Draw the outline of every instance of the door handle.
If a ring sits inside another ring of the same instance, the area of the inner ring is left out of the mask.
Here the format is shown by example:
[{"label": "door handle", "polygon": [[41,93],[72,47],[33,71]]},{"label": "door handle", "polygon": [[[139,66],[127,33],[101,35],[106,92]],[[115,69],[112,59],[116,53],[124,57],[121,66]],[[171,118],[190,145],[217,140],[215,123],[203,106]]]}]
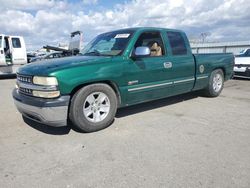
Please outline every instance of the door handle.
[{"label": "door handle", "polygon": [[3,54],[3,50],[1,50],[1,54]]},{"label": "door handle", "polygon": [[167,69],[172,68],[172,62],[165,62],[162,64],[165,66],[163,67]]}]

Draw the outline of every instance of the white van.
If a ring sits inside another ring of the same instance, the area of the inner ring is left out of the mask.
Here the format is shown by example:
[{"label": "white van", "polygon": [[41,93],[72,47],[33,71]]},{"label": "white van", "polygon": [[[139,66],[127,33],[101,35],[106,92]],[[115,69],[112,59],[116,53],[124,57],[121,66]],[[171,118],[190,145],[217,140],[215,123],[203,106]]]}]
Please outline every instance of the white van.
[{"label": "white van", "polygon": [[22,65],[26,64],[27,63],[27,59],[26,48],[25,43],[23,37],[19,36],[11,36],[0,34],[0,75],[6,75],[15,74],[17,69]]}]

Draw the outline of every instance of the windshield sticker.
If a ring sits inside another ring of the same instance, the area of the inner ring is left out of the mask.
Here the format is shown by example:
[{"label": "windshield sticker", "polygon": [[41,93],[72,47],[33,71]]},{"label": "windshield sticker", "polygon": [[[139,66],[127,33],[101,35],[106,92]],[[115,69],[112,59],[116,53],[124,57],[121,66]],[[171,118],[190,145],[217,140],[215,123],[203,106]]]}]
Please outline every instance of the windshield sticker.
[{"label": "windshield sticker", "polygon": [[125,34],[118,34],[114,37],[117,38],[127,38],[131,35],[129,34],[123,33]]}]

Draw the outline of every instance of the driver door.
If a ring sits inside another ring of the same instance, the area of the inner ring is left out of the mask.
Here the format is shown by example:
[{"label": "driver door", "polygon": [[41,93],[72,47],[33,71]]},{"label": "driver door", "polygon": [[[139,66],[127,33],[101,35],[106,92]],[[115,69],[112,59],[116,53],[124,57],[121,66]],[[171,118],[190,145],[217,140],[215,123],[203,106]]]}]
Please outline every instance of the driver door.
[{"label": "driver door", "polygon": [[21,37],[12,37],[11,36],[10,41],[12,48],[12,63],[15,64],[26,64],[27,62],[27,58],[26,49],[24,41],[25,40]]},{"label": "driver door", "polygon": [[[167,63],[165,47],[161,32],[159,31],[148,31],[140,34],[133,48],[145,46],[149,47],[151,52],[150,56],[144,57],[135,57],[130,58],[129,62],[128,62],[126,70],[127,70],[126,78],[128,86],[127,103],[129,104],[133,104],[151,100],[159,98],[165,97],[171,94],[171,89],[172,85],[168,77],[168,71],[172,71],[167,67]],[[153,47],[160,49],[161,53],[155,52]]]}]

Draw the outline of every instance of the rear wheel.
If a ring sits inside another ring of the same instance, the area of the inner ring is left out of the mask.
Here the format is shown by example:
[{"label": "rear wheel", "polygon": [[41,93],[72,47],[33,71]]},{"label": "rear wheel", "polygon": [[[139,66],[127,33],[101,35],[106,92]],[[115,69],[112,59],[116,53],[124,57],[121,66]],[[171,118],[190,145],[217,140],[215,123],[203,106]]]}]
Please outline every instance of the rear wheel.
[{"label": "rear wheel", "polygon": [[215,97],[219,96],[224,86],[224,74],[222,70],[221,69],[217,69],[213,71],[210,76],[208,85],[206,89],[204,91],[206,96],[211,97]]},{"label": "rear wheel", "polygon": [[71,102],[69,115],[70,119],[74,124],[78,128],[82,131],[87,132],[92,132],[100,130],[105,128],[109,126],[113,121],[117,108],[117,98],[115,93],[112,88],[105,84],[92,84],[94,85],[89,85],[79,90],[73,97]]}]

